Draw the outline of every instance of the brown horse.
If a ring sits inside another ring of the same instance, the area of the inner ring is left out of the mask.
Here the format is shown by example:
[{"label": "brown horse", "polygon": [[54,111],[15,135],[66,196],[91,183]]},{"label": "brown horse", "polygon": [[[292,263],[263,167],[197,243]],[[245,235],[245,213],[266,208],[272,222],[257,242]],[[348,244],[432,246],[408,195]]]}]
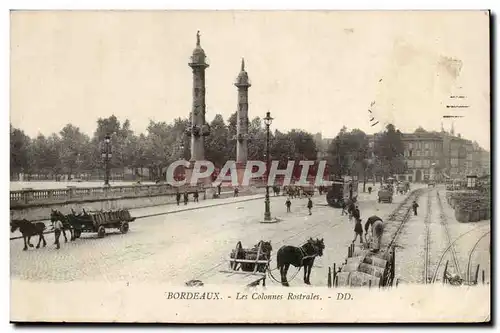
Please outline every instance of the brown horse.
[{"label": "brown horse", "polygon": [[280,270],[281,278],[281,282],[283,286],[289,286],[287,279],[287,273],[290,265],[297,267],[304,267],[304,283],[310,285],[310,276],[314,261],[317,256],[322,256],[325,247],[323,239],[319,240],[310,238],[306,243],[299,247],[291,246],[287,245],[280,248],[277,253],[277,265]]},{"label": "brown horse", "polygon": [[24,246],[23,250],[26,251],[28,247],[33,247],[30,241],[31,237],[38,235],[39,237],[38,243],[36,247],[37,249],[40,247],[40,243],[43,239],[43,247],[45,247],[47,243],[43,235],[43,233],[46,228],[45,224],[41,222],[36,222],[34,223],[24,219],[20,220],[12,220],[10,224],[11,228],[11,233],[12,233],[19,229],[23,237],[24,242]]}]

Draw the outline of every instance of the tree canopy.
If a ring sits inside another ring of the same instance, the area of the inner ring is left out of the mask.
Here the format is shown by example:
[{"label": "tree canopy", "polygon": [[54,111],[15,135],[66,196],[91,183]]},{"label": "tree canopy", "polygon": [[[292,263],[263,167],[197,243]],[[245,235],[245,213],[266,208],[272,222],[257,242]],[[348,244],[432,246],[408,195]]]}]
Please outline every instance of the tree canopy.
[{"label": "tree canopy", "polygon": [[[150,121],[145,133],[135,134],[131,123],[127,118],[122,122],[115,115],[109,117],[96,119],[96,128],[91,138],[74,125],[68,124],[58,132],[46,137],[41,134],[31,140],[22,130],[11,126],[10,132],[11,142],[11,176],[21,173],[28,174],[54,175],[102,172],[104,165],[101,153],[104,149],[104,139],[107,134],[111,137],[111,156],[110,165],[115,171],[123,168],[148,169],[153,180],[161,176],[162,170],[176,159],[189,159],[190,139],[184,135],[188,122],[187,118],[178,118],[169,123]],[[236,112],[226,120],[218,113],[210,123],[211,133],[205,139],[205,157],[217,167],[222,167],[226,161],[236,159]],[[270,132],[270,158],[286,163],[290,159],[316,159],[316,148],[312,134],[296,129],[285,133],[275,130]],[[265,160],[266,142],[266,130],[260,117],[254,117],[248,124],[249,137],[248,148],[248,160]]]}]

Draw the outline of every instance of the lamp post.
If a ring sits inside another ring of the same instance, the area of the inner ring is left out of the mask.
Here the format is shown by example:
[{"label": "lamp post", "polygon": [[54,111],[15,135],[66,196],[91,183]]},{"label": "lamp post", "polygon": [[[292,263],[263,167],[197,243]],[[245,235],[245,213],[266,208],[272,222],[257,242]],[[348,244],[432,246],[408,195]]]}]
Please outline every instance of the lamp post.
[{"label": "lamp post", "polygon": [[266,189],[265,202],[265,206],[264,221],[271,221],[270,205],[269,190],[269,182],[270,160],[270,126],[272,122],[273,118],[270,116],[270,112],[267,112],[265,117],[264,120],[266,127],[266,140],[267,144],[266,149],[266,154],[267,162],[266,160],[267,176]]},{"label": "lamp post", "polygon": [[101,155],[104,160],[105,166],[105,177],[104,184],[105,186],[109,186],[110,171],[109,164],[109,160],[110,160],[112,156],[111,149],[111,139],[110,135],[106,135],[105,137],[104,144],[104,150],[103,150]]}]

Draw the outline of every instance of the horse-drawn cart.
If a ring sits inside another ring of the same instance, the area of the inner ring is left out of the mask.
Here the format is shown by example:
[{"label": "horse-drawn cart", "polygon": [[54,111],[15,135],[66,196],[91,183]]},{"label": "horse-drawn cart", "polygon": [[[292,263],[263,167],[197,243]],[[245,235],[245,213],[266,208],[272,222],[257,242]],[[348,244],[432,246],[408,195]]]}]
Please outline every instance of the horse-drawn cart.
[{"label": "horse-drawn cart", "polygon": [[106,230],[111,228],[118,229],[124,234],[128,232],[129,228],[129,222],[135,221],[135,217],[131,217],[129,210],[124,210],[102,212],[91,212],[90,214],[86,213],[80,215],[72,214],[68,215],[68,221],[75,233],[75,238],[79,238],[82,232],[96,232],[99,238],[105,237]]},{"label": "horse-drawn cart", "polygon": [[186,282],[186,286],[203,286],[204,284],[231,285],[242,285],[247,287],[251,287],[260,285],[265,286],[267,272],[271,259],[271,255],[272,247],[270,242],[261,241],[252,248],[243,248],[242,244],[240,240],[230,254],[228,270],[221,270],[214,276],[210,276],[200,277],[204,280],[191,280]]},{"label": "horse-drawn cart", "polygon": [[381,203],[381,202],[392,203],[393,199],[393,190],[392,185],[388,184],[385,184],[378,192],[378,202]]}]

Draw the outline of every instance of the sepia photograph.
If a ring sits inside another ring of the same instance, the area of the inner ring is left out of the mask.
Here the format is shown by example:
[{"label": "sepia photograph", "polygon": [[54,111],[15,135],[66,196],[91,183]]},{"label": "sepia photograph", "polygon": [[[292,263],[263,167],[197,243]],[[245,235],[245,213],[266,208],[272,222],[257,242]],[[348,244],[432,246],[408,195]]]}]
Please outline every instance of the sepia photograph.
[{"label": "sepia photograph", "polygon": [[490,11],[446,11],[126,10],[10,10],[10,322],[227,323],[490,323],[492,280],[491,247],[492,194],[491,171]]}]

